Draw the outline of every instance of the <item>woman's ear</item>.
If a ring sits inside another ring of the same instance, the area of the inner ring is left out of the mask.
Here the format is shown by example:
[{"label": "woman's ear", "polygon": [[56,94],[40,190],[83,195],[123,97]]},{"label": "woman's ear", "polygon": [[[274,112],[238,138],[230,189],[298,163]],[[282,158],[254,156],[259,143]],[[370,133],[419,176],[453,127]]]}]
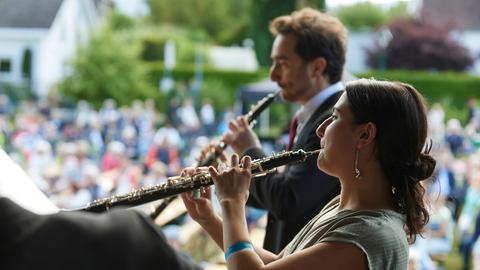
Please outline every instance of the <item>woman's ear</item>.
[{"label": "woman's ear", "polygon": [[358,139],[357,147],[360,148],[369,145],[374,142],[377,133],[376,126],[374,123],[370,122],[360,125],[359,127],[358,134],[359,141]]}]

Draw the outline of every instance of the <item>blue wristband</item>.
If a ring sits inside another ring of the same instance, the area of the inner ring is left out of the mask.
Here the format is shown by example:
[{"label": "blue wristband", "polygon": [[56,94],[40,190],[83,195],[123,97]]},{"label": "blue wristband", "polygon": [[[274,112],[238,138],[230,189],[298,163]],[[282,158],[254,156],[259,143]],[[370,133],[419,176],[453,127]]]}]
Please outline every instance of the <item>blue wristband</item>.
[{"label": "blue wristband", "polygon": [[227,261],[233,254],[242,250],[247,249],[253,250],[253,246],[251,243],[247,242],[237,242],[229,247],[226,251],[225,254],[225,261]]}]

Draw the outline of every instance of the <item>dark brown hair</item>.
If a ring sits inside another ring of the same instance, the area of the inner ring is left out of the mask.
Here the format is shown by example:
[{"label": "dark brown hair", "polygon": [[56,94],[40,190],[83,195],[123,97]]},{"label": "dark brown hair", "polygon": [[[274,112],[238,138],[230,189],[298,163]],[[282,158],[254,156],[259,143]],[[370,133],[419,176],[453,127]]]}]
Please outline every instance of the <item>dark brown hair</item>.
[{"label": "dark brown hair", "polygon": [[425,101],[419,92],[412,86],[404,83],[396,82],[379,81],[367,79],[362,79],[347,84],[346,91],[348,102],[357,123],[373,122],[377,127],[376,144],[376,154],[384,173],[394,189],[394,198],[399,212],[406,215],[406,221],[407,233],[411,242],[415,242],[416,234],[420,233],[430,218],[423,199],[425,190],[419,182],[431,176],[434,170],[436,162],[429,154],[431,145],[425,147],[428,127]]},{"label": "dark brown hair", "polygon": [[284,35],[292,35],[296,37],[296,46],[295,50],[303,60],[308,62],[322,56],[328,62],[325,71],[331,83],[335,83],[341,80],[345,58],[347,42],[347,30],[340,21],[336,18],[311,8],[304,8],[289,15],[281,16],[273,20],[270,25],[270,32],[275,36],[279,34]]}]

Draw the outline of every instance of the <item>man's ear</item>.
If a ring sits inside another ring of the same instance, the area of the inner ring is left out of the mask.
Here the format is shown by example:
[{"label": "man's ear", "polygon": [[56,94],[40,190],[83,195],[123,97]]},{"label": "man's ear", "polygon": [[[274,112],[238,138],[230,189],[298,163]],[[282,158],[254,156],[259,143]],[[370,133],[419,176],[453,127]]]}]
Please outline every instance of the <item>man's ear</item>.
[{"label": "man's ear", "polygon": [[367,122],[369,123],[362,124],[359,128],[358,133],[358,138],[359,138],[358,142],[357,147],[361,148],[370,144],[373,143],[376,137],[377,129],[375,124],[371,122]]},{"label": "man's ear", "polygon": [[316,76],[321,76],[323,75],[327,65],[327,62],[325,58],[321,57],[318,57],[312,61],[313,73]]}]

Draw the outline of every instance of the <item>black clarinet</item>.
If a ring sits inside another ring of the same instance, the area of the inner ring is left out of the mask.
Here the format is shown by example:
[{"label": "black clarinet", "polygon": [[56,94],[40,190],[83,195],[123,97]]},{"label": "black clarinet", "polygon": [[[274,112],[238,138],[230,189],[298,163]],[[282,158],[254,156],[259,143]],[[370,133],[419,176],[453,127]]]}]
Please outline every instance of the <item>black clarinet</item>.
[{"label": "black clarinet", "polygon": [[[247,120],[250,125],[257,117],[273,102],[276,97],[281,91],[277,91],[268,95],[258,102],[247,114]],[[209,166],[215,162],[216,160],[222,153],[226,149],[227,145],[222,139],[215,147],[213,151],[206,156],[202,161],[197,164],[197,167],[202,167]]]},{"label": "black clarinet", "polygon": [[[118,195],[93,201],[83,208],[77,209],[78,210],[98,213],[107,211],[111,208],[119,206],[136,206],[153,201],[161,199],[169,200],[182,193],[213,185],[213,180],[211,176],[208,172],[200,172],[192,175],[183,177],[177,176],[171,177],[164,183],[138,189],[123,195]],[[252,178],[263,176],[269,173],[274,172],[277,167],[294,163],[305,162],[308,157],[318,154],[321,149],[308,152],[301,149],[294,151],[284,152],[252,161],[251,166]]]},{"label": "black clarinet", "polygon": [[[258,116],[272,103],[281,91],[282,90],[277,91],[269,94],[254,105],[248,113],[246,114],[248,123],[250,124],[255,121]],[[198,162],[196,167],[204,167],[212,165],[218,158],[226,148],[227,144],[222,140],[215,146],[213,151],[208,154],[205,158]],[[150,217],[155,220],[167,207],[176,197],[164,200],[150,213]]]}]

